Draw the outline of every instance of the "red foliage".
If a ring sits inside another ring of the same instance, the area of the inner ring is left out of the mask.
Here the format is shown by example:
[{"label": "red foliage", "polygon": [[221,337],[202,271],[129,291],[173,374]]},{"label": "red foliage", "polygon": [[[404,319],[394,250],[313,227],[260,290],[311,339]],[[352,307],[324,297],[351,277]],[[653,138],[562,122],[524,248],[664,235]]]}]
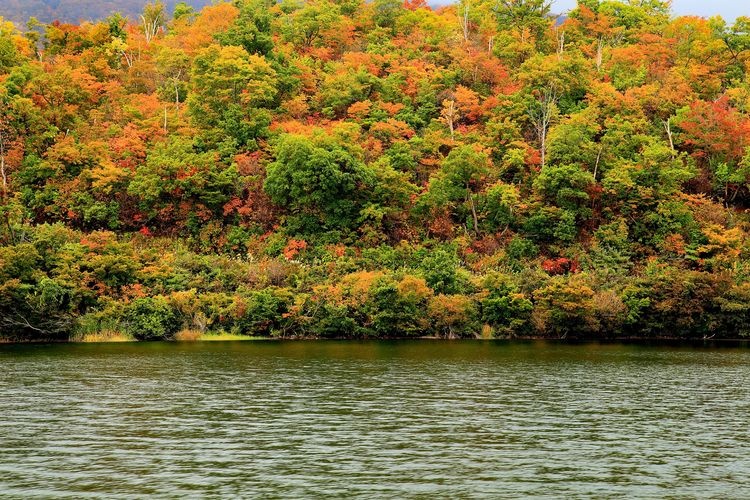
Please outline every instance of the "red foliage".
[{"label": "red foliage", "polygon": [[548,259],[541,264],[544,271],[551,275],[575,274],[581,271],[577,261],[562,257],[554,259]]},{"label": "red foliage", "polygon": [[490,235],[487,235],[482,238],[473,241],[470,248],[466,249],[466,253],[473,252],[484,255],[492,255],[496,253],[500,247],[500,243],[498,242],[496,238]]},{"label": "red foliage", "polygon": [[445,211],[432,213],[432,217],[428,227],[430,234],[442,240],[448,240],[453,237],[454,231],[454,226],[449,214]]},{"label": "red foliage", "polygon": [[679,123],[680,128],[684,131],[684,138],[683,143],[694,150],[693,155],[698,158],[715,157],[725,161],[738,162],[743,156],[746,148],[750,142],[750,120],[743,116],[730,105],[726,97],[713,102],[698,101],[693,104],[686,118]]},{"label": "red foliage", "polygon": [[404,0],[403,5],[405,9],[414,11],[420,8],[430,8],[425,0]]},{"label": "red foliage", "polygon": [[282,252],[284,256],[287,260],[291,260],[299,254],[299,252],[307,248],[307,242],[303,240],[290,239],[286,246]]}]

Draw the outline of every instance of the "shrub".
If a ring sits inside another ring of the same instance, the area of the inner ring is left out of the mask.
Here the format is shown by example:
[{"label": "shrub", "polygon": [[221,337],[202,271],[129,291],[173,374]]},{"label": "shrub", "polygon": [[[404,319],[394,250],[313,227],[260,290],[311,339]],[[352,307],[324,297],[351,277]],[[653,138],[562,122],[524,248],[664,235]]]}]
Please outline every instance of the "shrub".
[{"label": "shrub", "polygon": [[426,298],[431,292],[424,280],[411,276],[407,276],[399,283],[389,277],[380,278],[369,290],[370,298],[368,305],[372,308],[372,328],[379,337],[406,336],[411,336],[423,334],[427,326],[425,320]]},{"label": "shrub", "polygon": [[479,334],[479,326],[476,322],[476,308],[474,302],[468,297],[457,295],[448,296],[444,295],[438,295],[430,299],[428,310],[431,320],[438,335],[449,338],[462,337]]},{"label": "shrub", "polygon": [[159,340],[172,339],[180,329],[181,325],[174,310],[169,305],[164,297],[159,296],[155,297],[145,297],[136,299],[126,308],[125,317],[126,331],[138,340]]},{"label": "shrub", "polygon": [[491,276],[486,279],[484,286],[489,290],[489,295],[481,302],[482,320],[505,335],[522,334],[526,332],[533,306],[531,301],[505,276]]},{"label": "shrub", "polygon": [[280,323],[287,312],[290,299],[283,291],[270,289],[251,292],[247,297],[238,297],[233,305],[234,312],[236,319],[235,323],[240,332],[244,334],[269,335],[280,328]]},{"label": "shrub", "polygon": [[465,287],[467,281],[465,275],[460,272],[459,265],[459,260],[455,253],[442,249],[438,249],[433,252],[421,262],[420,266],[428,286],[433,289],[436,293],[451,294],[461,293]]}]

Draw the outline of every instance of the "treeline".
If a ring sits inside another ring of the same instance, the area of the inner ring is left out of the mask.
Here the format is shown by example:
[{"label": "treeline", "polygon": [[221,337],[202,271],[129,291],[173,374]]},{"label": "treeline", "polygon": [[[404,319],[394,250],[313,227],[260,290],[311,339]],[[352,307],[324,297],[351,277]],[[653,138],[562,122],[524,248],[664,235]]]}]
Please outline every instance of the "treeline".
[{"label": "treeline", "polygon": [[[600,246],[582,266],[588,271],[570,270],[561,258],[540,268],[522,251],[529,243],[512,239],[509,252],[498,258],[495,271],[471,272],[481,258],[460,262],[457,244],[380,246],[359,250],[338,246],[308,248],[301,242],[269,242],[257,262],[226,255],[193,253],[177,240],[139,237],[124,242],[111,232],[99,231],[85,234],[57,224],[26,228],[21,243],[0,248],[0,325],[7,332],[53,339],[66,339],[73,333],[121,332],[140,340],[172,339],[181,331],[217,331],[277,337],[380,338],[425,336],[456,337],[470,335],[487,337],[535,336],[612,338],[617,337],[700,337],[750,334],[750,284],[737,284],[730,272],[712,273],[652,261],[635,277],[626,261],[610,248]],[[290,258],[272,258],[280,251]]]},{"label": "treeline", "polygon": [[25,32],[0,22],[0,328],[7,339],[65,338],[101,331],[119,331],[139,339],[172,338],[184,330],[292,337],[510,336],[589,337],[650,336],[737,337],[750,331],[750,285],[747,266],[750,193],[750,86],[746,77],[750,51],[750,19],[740,18],[730,27],[719,18],[671,17],[667,2],[582,1],[563,24],[556,23],[545,0],[506,2],[475,0],[436,10],[413,1],[288,1],[237,0],[195,10],[181,3],[170,16],[160,2],[147,5],[139,24],[114,14],[103,22],[77,25],[31,23]]}]

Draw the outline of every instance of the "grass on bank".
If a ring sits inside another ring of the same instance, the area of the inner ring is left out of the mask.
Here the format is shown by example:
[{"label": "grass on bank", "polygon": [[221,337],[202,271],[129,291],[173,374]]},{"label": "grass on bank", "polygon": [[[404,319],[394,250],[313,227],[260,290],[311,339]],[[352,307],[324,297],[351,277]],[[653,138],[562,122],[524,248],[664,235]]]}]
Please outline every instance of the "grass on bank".
[{"label": "grass on bank", "polygon": [[174,340],[179,342],[202,341],[229,341],[252,340],[261,340],[267,338],[242,334],[237,334],[222,332],[202,332],[195,330],[182,330],[176,334]]},{"label": "grass on bank", "polygon": [[[228,333],[224,332],[201,332],[197,330],[186,330],[179,331],[174,337],[174,341],[179,342],[227,341],[235,341],[258,340],[266,339],[266,337],[261,337],[249,335]],[[92,332],[78,333],[70,338],[70,342],[79,343],[107,343],[130,342],[135,342],[139,341],[132,336],[121,331],[113,330],[103,330],[96,332]]]},{"label": "grass on bank", "polygon": [[133,342],[137,341],[133,337],[123,332],[112,330],[105,330],[98,332],[90,332],[78,334],[71,337],[70,341],[73,342],[86,343]]}]

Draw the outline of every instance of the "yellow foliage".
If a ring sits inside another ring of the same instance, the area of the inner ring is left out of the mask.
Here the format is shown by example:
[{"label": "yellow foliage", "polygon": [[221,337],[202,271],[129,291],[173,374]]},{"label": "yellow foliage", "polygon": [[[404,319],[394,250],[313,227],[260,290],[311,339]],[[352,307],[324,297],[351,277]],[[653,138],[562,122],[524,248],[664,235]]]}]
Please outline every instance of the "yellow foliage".
[{"label": "yellow foliage", "polygon": [[422,278],[411,275],[405,275],[398,285],[398,292],[403,297],[418,301],[427,299],[433,295],[433,290],[427,285],[426,281]]},{"label": "yellow foliage", "polygon": [[348,296],[358,303],[363,303],[366,301],[368,293],[372,286],[376,281],[384,276],[384,273],[380,271],[360,271],[346,276],[342,279],[341,286],[343,286],[346,291]]},{"label": "yellow foliage", "polygon": [[117,185],[127,181],[132,174],[130,170],[120,168],[111,161],[106,159],[91,171],[92,187],[101,191],[106,194],[110,194]]},{"label": "yellow foliage", "polygon": [[428,311],[430,318],[438,329],[442,333],[452,336],[462,332],[462,331],[471,320],[474,312],[474,304],[470,297],[455,295],[449,296],[441,294],[431,298],[428,304]]}]

